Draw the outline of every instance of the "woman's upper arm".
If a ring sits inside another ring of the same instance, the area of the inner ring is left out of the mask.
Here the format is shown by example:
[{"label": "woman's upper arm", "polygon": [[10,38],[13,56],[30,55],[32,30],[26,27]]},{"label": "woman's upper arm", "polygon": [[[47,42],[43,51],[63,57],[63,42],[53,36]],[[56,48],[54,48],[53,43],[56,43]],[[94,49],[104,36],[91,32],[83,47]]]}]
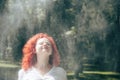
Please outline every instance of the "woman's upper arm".
[{"label": "woman's upper arm", "polygon": [[61,80],[67,80],[67,74],[65,70],[63,68],[63,75],[64,79]]},{"label": "woman's upper arm", "polygon": [[23,69],[22,69],[18,71],[18,80],[22,80],[23,76],[25,73]]},{"label": "woman's upper arm", "polygon": [[59,68],[59,72],[58,70],[59,74],[59,76],[61,79],[59,80],[67,80],[67,75],[66,71],[62,68]]}]

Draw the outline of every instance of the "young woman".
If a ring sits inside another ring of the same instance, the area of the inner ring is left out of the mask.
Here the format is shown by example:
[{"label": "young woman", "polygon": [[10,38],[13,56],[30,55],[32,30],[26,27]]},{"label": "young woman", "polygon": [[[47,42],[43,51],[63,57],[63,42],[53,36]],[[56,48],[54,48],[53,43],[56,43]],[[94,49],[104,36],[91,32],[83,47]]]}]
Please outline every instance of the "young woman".
[{"label": "young woman", "polygon": [[43,33],[39,33],[35,35],[29,39],[26,43],[23,48],[23,54],[22,65],[22,69],[19,70],[18,75],[18,80],[67,80],[66,72],[63,68],[59,67],[58,67],[60,63],[60,58],[55,42],[53,38],[47,34]]}]

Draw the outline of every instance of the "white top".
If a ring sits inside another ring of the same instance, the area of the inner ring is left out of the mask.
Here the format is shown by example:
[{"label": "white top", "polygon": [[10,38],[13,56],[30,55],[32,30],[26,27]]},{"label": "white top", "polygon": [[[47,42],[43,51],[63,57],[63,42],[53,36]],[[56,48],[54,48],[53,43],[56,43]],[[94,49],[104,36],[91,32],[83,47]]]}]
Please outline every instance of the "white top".
[{"label": "white top", "polygon": [[22,70],[24,69],[19,70],[18,75],[18,80],[67,80],[67,78],[66,73],[64,69],[60,67],[52,67],[52,69],[43,76],[36,70],[37,69],[33,67],[28,70],[26,71]]}]

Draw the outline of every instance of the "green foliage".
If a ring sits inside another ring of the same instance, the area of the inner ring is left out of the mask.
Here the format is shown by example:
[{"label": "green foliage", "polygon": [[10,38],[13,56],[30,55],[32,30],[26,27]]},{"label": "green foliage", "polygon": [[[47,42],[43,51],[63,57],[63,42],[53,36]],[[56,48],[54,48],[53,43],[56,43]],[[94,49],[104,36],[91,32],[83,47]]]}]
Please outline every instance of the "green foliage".
[{"label": "green foliage", "polygon": [[0,0],[0,12],[2,13],[3,12],[5,8],[5,4],[7,0]]},{"label": "green foliage", "polygon": [[111,27],[110,30],[107,35],[105,43],[106,43],[106,53],[110,55],[109,57],[108,55],[108,60],[112,61],[111,62],[111,63],[115,63],[118,64],[117,66],[117,69],[114,70],[120,72],[120,69],[118,67],[120,67],[120,66],[118,63],[120,62],[120,60],[118,56],[120,56],[119,52],[120,54],[120,39],[119,41],[120,33],[120,29],[119,25],[120,27],[119,19],[120,21],[119,15],[120,17],[119,11],[120,13],[120,7],[119,9],[120,4],[117,2],[115,3],[114,3],[113,7],[112,7],[114,11],[109,14],[109,17],[112,13],[112,16],[107,19],[109,22]]},{"label": "green foliage", "polygon": [[12,45],[13,51],[13,55],[12,53],[14,60],[15,61],[20,61],[22,57],[22,49],[26,41],[27,34],[26,36],[27,32],[26,26],[22,26],[24,27],[19,28],[17,34],[16,32],[16,37],[15,35],[16,39]]}]

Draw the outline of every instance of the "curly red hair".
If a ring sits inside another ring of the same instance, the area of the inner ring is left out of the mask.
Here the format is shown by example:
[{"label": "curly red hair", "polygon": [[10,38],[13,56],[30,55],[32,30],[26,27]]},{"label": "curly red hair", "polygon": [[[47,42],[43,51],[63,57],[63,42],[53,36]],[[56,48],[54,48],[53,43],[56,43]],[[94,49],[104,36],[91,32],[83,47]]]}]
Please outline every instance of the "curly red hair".
[{"label": "curly red hair", "polygon": [[50,42],[52,46],[53,50],[53,56],[52,61],[52,65],[57,66],[60,64],[60,58],[57,47],[56,46],[54,39],[52,37],[45,33],[39,33],[35,35],[29,39],[26,43],[23,48],[23,52],[22,67],[25,71],[26,70],[32,66],[36,63],[35,56],[35,46],[38,39],[43,38],[47,38]]}]

